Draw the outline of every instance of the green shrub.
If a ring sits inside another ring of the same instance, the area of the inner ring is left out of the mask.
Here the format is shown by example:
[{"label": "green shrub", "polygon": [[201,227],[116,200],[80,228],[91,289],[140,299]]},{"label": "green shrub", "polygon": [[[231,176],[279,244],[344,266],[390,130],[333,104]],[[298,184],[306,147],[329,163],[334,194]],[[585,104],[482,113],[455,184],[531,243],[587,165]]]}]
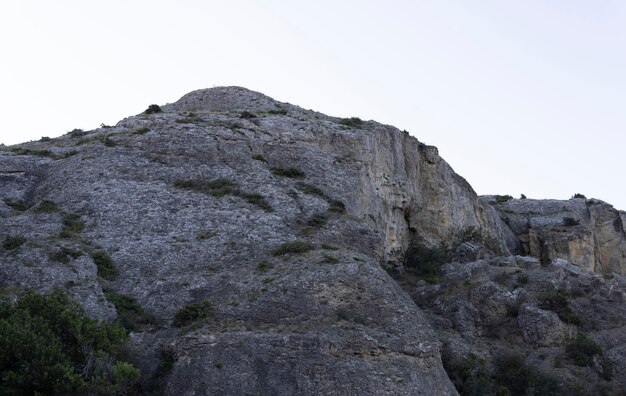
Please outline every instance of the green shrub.
[{"label": "green shrub", "polygon": [[343,118],[339,120],[339,124],[344,125],[350,127],[358,128],[358,127],[362,126],[363,122],[360,118],[356,117],[352,117],[348,118]]},{"label": "green shrub", "polygon": [[216,234],[215,232],[211,231],[199,231],[196,236],[197,240],[204,240],[209,239],[215,236]]},{"label": "green shrub", "polygon": [[143,327],[155,324],[157,320],[151,315],[147,314],[134,298],[125,295],[119,294],[112,290],[108,289],[104,289],[104,293],[108,301],[112,303],[115,307],[118,315],[118,319],[121,325],[127,330],[132,331],[139,329]]},{"label": "green shrub", "polygon": [[323,198],[327,198],[325,193],[320,189],[317,187],[310,184],[305,183],[301,182],[297,182],[299,183],[296,183],[296,188],[297,188],[304,193],[310,195],[315,195]]},{"label": "green shrub", "polygon": [[444,368],[457,390],[462,395],[478,396],[495,394],[495,385],[486,366],[486,361],[478,358],[475,354],[470,353],[464,356],[454,356],[448,348],[444,348],[441,355]]},{"label": "green shrub", "polygon": [[267,211],[273,211],[273,209],[262,194],[243,192],[236,187],[236,184],[228,179],[222,178],[218,179],[210,181],[203,179],[177,180],[173,182],[174,187],[196,191],[218,197],[224,196],[228,194],[240,197],[248,202],[257,206]]},{"label": "green shrub", "polygon": [[[555,395],[560,394],[558,384],[555,378],[544,374],[540,372],[534,367],[526,364],[525,360],[521,355],[514,353],[505,353],[494,358],[494,379],[500,388],[505,388],[509,391],[511,395],[526,395],[530,394],[539,395]],[[532,394],[528,392],[532,390]]]},{"label": "green shrub", "polygon": [[423,279],[431,283],[436,283],[438,280],[438,276],[441,265],[450,260],[450,252],[443,244],[435,247],[430,247],[421,241],[415,240],[411,242],[404,255],[404,265],[407,270],[416,274]]},{"label": "green shrub", "polygon": [[75,250],[64,246],[60,246],[59,249],[49,254],[49,258],[54,261],[60,262],[65,264],[69,263],[71,259],[75,259],[83,255],[82,251]]},{"label": "green shrub", "polygon": [[272,253],[276,256],[291,254],[300,254],[305,253],[314,249],[314,245],[309,242],[305,241],[298,240],[296,241],[288,242],[281,245]]},{"label": "green shrub", "polygon": [[139,371],[130,364],[120,360],[127,340],[126,332],[119,326],[97,321],[87,317],[80,306],[58,288],[44,296],[30,291],[18,300],[16,304],[0,303],[0,394],[22,395],[31,394],[56,394],[60,395],[81,394],[125,394],[139,378]]},{"label": "green shrub", "polygon": [[572,199],[586,199],[586,196],[582,194],[578,193],[577,193],[572,196]]},{"label": "green shrub", "polygon": [[517,278],[516,283],[518,287],[523,286],[527,284],[529,280],[528,276],[523,274],[519,274]]},{"label": "green shrub", "polygon": [[117,146],[117,142],[109,137],[107,135],[102,141],[105,146],[109,147],[113,147]]},{"label": "green shrub", "polygon": [[564,217],[563,220],[563,225],[567,227],[575,226],[580,224],[580,221],[575,219],[571,217]]},{"label": "green shrub", "polygon": [[308,219],[306,225],[310,227],[316,228],[320,228],[324,226],[326,224],[327,220],[327,219],[326,215],[318,213],[314,215]]},{"label": "green shrub", "polygon": [[250,119],[258,117],[256,115],[252,113],[247,111],[242,111],[240,115],[240,118],[245,119]]},{"label": "green shrub", "polygon": [[86,132],[82,129],[76,128],[72,130],[67,133],[71,136],[69,137],[79,137],[83,136],[88,132]]},{"label": "green shrub", "polygon": [[568,357],[572,359],[577,366],[591,366],[593,362],[593,356],[602,354],[602,350],[601,346],[582,332],[578,332],[576,337],[566,345],[566,350]]},{"label": "green shrub", "polygon": [[288,113],[288,111],[284,109],[277,109],[273,110],[269,110],[268,113],[274,115],[287,115]]},{"label": "green shrub", "polygon": [[80,215],[74,214],[65,214],[63,217],[63,227],[60,236],[64,238],[72,238],[76,237],[76,235],[84,230],[85,226],[84,222],[81,222]]},{"label": "green shrub", "polygon": [[27,210],[32,206],[21,200],[16,200],[9,198],[4,198],[4,202],[5,204],[13,209],[20,211],[25,211]]},{"label": "green shrub", "polygon": [[57,206],[53,201],[47,200],[43,200],[34,210],[35,212],[40,213],[50,213],[55,212],[59,210]]},{"label": "green shrub", "polygon": [[46,149],[42,150],[35,149],[15,148],[11,148],[11,151],[18,155],[29,155],[34,156],[47,157],[54,158],[54,153],[51,151]]},{"label": "green shrub", "polygon": [[252,159],[257,160],[263,162],[267,162],[265,158],[260,154],[257,154],[252,156]]},{"label": "green shrub", "polygon": [[113,280],[118,277],[118,272],[116,268],[115,264],[109,255],[105,251],[101,250],[97,250],[93,252],[92,251],[91,256],[97,268],[97,274],[102,278],[108,280]]},{"label": "green shrub", "polygon": [[339,259],[333,256],[328,255],[324,255],[324,257],[321,263],[328,264],[337,264],[339,261]]},{"label": "green shrub", "polygon": [[492,203],[498,204],[505,203],[513,199],[513,197],[509,195],[497,195],[496,194],[494,202],[493,200]]},{"label": "green shrub", "polygon": [[291,167],[287,168],[283,168],[273,167],[271,170],[274,175],[276,175],[291,178],[304,178],[306,174],[302,171],[296,168]]},{"label": "green shrub", "polygon": [[542,293],[538,296],[539,304],[538,304],[540,308],[550,310],[558,314],[558,315],[564,322],[576,325],[582,324],[582,319],[572,311],[569,305],[569,293],[565,288],[560,288],[553,292],[546,292]]},{"label": "green shrub", "polygon": [[256,193],[250,193],[242,192],[237,190],[234,195],[238,196],[242,198],[248,202],[248,203],[253,204],[269,212],[273,211],[273,209],[267,201],[263,195]]},{"label": "green shrub", "polygon": [[179,180],[174,181],[174,187],[191,190],[204,193],[218,197],[228,194],[232,194],[235,190],[235,183],[228,179],[222,178],[212,180],[199,179]]},{"label": "green shrub", "polygon": [[133,133],[135,135],[142,135],[150,131],[150,128],[148,127],[138,127],[140,128],[136,128]]},{"label": "green shrub", "polygon": [[203,301],[205,302],[187,304],[177,311],[175,315],[172,323],[174,327],[183,327],[193,323],[199,321],[209,318],[213,315],[213,310],[212,305],[207,301]]},{"label": "green shrub", "polygon": [[152,114],[161,113],[162,111],[162,110],[159,106],[155,104],[151,104],[144,112],[146,114]]},{"label": "green shrub", "polygon": [[14,250],[18,248],[25,243],[26,239],[22,236],[9,236],[11,235],[4,237],[3,243],[2,245],[5,250]]},{"label": "green shrub", "polygon": [[329,206],[328,211],[331,212],[338,213],[342,214],[346,212],[345,204],[342,201],[338,200],[330,200],[329,202]]}]

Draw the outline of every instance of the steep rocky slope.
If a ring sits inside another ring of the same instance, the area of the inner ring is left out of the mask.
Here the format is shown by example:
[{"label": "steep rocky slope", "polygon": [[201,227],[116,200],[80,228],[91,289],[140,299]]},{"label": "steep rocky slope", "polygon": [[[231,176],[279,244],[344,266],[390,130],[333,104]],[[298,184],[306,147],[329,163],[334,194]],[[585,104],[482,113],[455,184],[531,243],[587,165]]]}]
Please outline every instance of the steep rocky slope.
[{"label": "steep rocky slope", "polygon": [[[516,240],[491,207],[481,202],[471,188],[429,147],[395,128],[355,119],[342,120],[307,111],[241,88],[220,88],[193,92],[159,112],[130,117],[113,126],[87,132],[76,130],[64,136],[5,148],[0,155],[1,199],[0,239],[20,242],[1,251],[0,278],[5,295],[29,288],[44,292],[62,286],[96,318],[112,319],[121,314],[109,301],[113,295],[133,298],[153,319],[135,326],[131,335],[143,377],[157,381],[168,394],[377,394],[456,393],[441,365],[438,342],[423,315],[380,266],[398,267],[412,233],[432,243],[452,236],[468,226],[479,228],[503,252],[517,249]],[[172,326],[172,318],[184,307],[206,301],[210,319],[180,329]],[[167,376],[157,369],[163,350],[175,360]],[[157,372],[165,378],[152,378]]]},{"label": "steep rocky slope", "polygon": [[[434,148],[392,127],[355,118],[339,119],[280,102],[243,88],[227,87],[193,91],[179,100],[93,131],[75,130],[62,137],[0,148],[0,286],[3,295],[14,299],[28,289],[45,292],[62,287],[95,318],[120,321],[129,329],[134,362],[142,371],[141,393],[196,395],[288,394],[429,395],[457,394],[487,394],[509,390],[498,377],[499,350],[517,350],[532,367],[554,377],[541,385],[567,393],[578,368],[561,355],[580,329],[601,342],[605,352],[585,369],[581,392],[613,387],[604,365],[611,363],[615,373],[625,373],[620,332],[626,317],[622,310],[625,280],[610,271],[621,273],[623,231],[617,232],[614,209],[576,201],[567,215],[560,209],[545,218],[550,202],[494,205],[478,197],[466,181],[455,173]],[[572,324],[546,307],[543,293],[558,293],[570,298],[571,314],[592,319]],[[410,251],[437,258],[426,282],[416,268],[406,265]],[[561,237],[556,222],[565,216],[580,222]],[[581,249],[562,248],[571,233]],[[602,271],[605,277],[582,270]]]}]

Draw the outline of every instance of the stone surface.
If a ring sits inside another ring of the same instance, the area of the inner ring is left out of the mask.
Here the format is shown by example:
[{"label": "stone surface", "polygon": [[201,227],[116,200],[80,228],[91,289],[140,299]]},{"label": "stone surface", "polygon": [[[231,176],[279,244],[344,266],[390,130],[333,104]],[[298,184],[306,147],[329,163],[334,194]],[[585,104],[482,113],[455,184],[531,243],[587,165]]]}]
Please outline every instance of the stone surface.
[{"label": "stone surface", "polygon": [[[522,242],[526,253],[541,259],[543,263],[548,263],[554,259],[559,258],[569,261],[582,268],[600,273],[610,273],[614,272],[622,274],[626,273],[626,235],[624,231],[623,212],[619,212],[610,205],[599,200],[578,198],[564,201],[554,200],[513,199],[504,203],[494,204],[500,215]],[[483,202],[494,202],[493,197],[485,196]]]},{"label": "stone surface", "polygon": [[[380,265],[398,266],[413,231],[432,243],[469,225],[479,227],[504,250],[516,240],[491,207],[480,202],[471,188],[430,148],[392,127],[368,121],[351,128],[333,118],[276,101],[243,88],[231,87],[193,92],[155,114],[128,117],[114,126],[86,132],[76,131],[57,139],[0,148],[0,238],[23,236],[24,244],[12,250],[0,249],[0,285],[4,295],[15,295],[28,288],[44,292],[56,287],[65,288],[94,317],[112,320],[117,313],[102,293],[105,288],[133,297],[158,323],[131,333],[145,381],[157,371],[160,353],[168,350],[175,361],[171,372],[158,381],[167,394],[456,394],[441,365],[438,341],[422,313]],[[180,330],[171,326],[173,316],[186,304],[205,301],[213,308],[210,319]],[[228,179],[231,190],[201,192],[181,187],[185,181],[211,181]],[[97,251],[105,251],[115,263],[117,277],[103,277],[91,256]],[[310,247],[301,252],[276,255],[282,244],[305,240]],[[274,168],[294,168],[304,173],[293,179],[275,172]],[[69,214],[82,225],[70,232],[64,224]],[[45,200],[56,203],[56,208],[39,211]]]}]

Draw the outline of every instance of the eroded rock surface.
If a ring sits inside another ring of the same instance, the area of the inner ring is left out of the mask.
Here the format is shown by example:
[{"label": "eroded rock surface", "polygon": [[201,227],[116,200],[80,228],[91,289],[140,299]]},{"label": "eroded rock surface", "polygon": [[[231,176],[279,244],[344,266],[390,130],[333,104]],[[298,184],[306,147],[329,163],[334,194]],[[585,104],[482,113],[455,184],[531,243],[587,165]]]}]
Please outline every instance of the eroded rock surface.
[{"label": "eroded rock surface", "polygon": [[[512,199],[506,202],[494,205],[500,215],[522,242],[526,253],[539,258],[546,264],[557,258],[567,260],[584,269],[602,273],[618,273],[623,275],[626,271],[626,235],[624,231],[623,212],[619,212],[607,203],[594,199],[576,198],[564,201],[552,200]],[[486,196],[482,201],[493,202],[493,197]]]}]

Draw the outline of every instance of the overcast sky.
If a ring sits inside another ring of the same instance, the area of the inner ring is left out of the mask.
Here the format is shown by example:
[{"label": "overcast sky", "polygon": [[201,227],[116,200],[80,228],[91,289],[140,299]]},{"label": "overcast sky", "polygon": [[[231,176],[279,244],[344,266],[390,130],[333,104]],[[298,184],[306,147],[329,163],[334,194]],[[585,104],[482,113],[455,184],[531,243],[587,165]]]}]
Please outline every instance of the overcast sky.
[{"label": "overcast sky", "polygon": [[621,0],[485,1],[481,0],[379,1],[188,1],[119,1],[19,0],[0,3],[0,142],[7,144],[60,135],[74,128],[92,129],[142,111],[150,104],[172,102],[193,89],[235,84],[259,91],[277,99],[337,116],[356,116],[398,126],[427,144],[437,145],[443,158],[481,194],[525,194],[530,198],[568,198],[576,192],[604,200],[626,210],[626,2]]}]

